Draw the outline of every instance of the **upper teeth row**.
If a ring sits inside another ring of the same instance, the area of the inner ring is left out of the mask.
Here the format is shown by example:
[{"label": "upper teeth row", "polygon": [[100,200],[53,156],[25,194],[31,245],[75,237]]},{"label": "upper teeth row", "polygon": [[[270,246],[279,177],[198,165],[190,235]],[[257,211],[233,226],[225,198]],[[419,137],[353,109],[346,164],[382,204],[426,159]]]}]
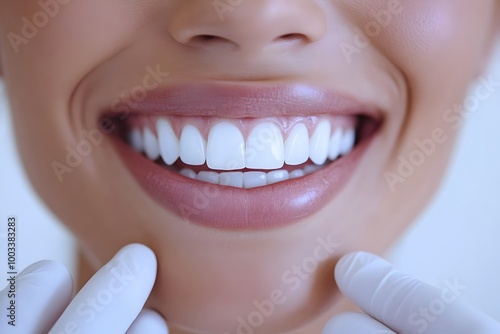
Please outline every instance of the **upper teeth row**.
[{"label": "upper teeth row", "polygon": [[334,160],[340,156],[348,153],[353,149],[356,137],[354,128],[350,127],[343,129],[339,127],[332,131],[331,121],[327,119],[321,120],[310,138],[306,125],[302,123],[295,124],[291,130],[286,140],[284,140],[280,129],[271,122],[260,123],[250,133],[246,140],[237,126],[228,121],[221,121],[210,129],[207,141],[194,125],[186,125],[182,128],[180,139],[178,139],[169,121],[160,117],[156,122],[156,135],[150,128],[146,127],[142,130],[134,127],[129,134],[129,140],[133,148],[139,152],[143,151],[149,159],[156,160],[161,156],[164,162],[169,165],[173,164],[180,158],[182,162],[189,165],[198,166],[206,163],[209,168],[215,170],[239,170],[243,168],[269,170],[282,168],[284,164],[291,165],[299,165],[305,163],[309,159],[317,165],[323,165],[327,159]]}]

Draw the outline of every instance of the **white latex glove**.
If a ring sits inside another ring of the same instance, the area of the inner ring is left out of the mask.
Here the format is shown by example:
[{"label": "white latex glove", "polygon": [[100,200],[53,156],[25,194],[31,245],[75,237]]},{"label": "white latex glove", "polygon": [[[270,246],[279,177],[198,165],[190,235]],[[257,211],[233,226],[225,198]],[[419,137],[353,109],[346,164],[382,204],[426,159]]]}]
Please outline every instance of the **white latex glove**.
[{"label": "white latex glove", "polygon": [[64,334],[98,334],[102,333],[133,334],[145,333],[168,334],[166,323],[160,315],[151,310],[142,309],[152,289],[156,276],[157,265],[154,253],[144,245],[132,244],[123,248],[102,268],[90,279],[77,295],[73,298],[73,283],[70,275],[64,266],[52,261],[41,261],[30,266],[18,275],[16,290],[16,327],[9,325],[6,311],[9,304],[8,293],[9,287],[0,292],[0,333],[33,334],[37,333]]},{"label": "white latex glove", "polygon": [[347,254],[340,260],[335,269],[335,278],[340,291],[358,305],[366,313],[346,313],[335,317],[329,321],[323,330],[323,334],[385,334],[389,333],[428,334],[500,334],[500,324],[487,316],[458,301],[458,297],[465,287],[456,282],[449,281],[446,288],[440,289],[436,288],[404,274],[397,270],[388,262],[372,254],[361,252]]}]

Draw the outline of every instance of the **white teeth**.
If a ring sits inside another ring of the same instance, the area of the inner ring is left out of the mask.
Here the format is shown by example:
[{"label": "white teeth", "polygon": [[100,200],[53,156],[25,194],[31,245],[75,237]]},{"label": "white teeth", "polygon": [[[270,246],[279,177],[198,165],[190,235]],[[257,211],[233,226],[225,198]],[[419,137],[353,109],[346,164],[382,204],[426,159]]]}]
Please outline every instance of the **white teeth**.
[{"label": "white teeth", "polygon": [[234,124],[227,122],[221,122],[213,127],[210,131],[208,138],[206,158],[208,167],[212,169],[221,170],[235,170],[245,168],[245,140],[240,130]]},{"label": "white teeth", "polygon": [[215,172],[211,172],[203,171],[198,173],[198,180],[214,184],[219,184],[219,173]]},{"label": "white teeth", "polygon": [[166,164],[171,165],[179,158],[179,141],[172,128],[170,124],[167,120],[163,119],[159,119],[156,124],[158,136],[159,146],[161,156],[163,160]]},{"label": "white teeth", "polygon": [[[180,158],[184,164],[195,166],[207,164],[209,170],[197,172],[187,167],[178,172],[185,177],[213,184],[250,189],[306,176],[319,170],[324,166],[327,160],[333,161],[351,152],[356,142],[356,133],[354,127],[335,127],[333,132],[330,119],[321,119],[310,139],[307,126],[303,123],[297,123],[291,129],[285,142],[280,128],[272,122],[263,122],[256,126],[245,141],[241,130],[231,121],[221,121],[210,129],[207,140],[204,139],[198,128],[192,125],[185,125],[178,140],[171,124],[167,119],[159,118],[156,123],[156,136],[152,129],[146,127],[142,130],[138,128],[132,128],[128,135],[128,140],[133,149],[146,155],[149,159],[154,161],[161,157],[165,164],[172,165]],[[285,163],[289,166],[306,165],[301,169],[297,169],[290,172],[283,168]],[[261,170],[259,171],[242,172],[245,168]],[[304,164],[310,159],[312,163]],[[219,173],[215,171],[228,171]]]},{"label": "white teeth", "polygon": [[184,176],[192,179],[196,179],[197,177],[197,175],[193,170],[185,168],[180,171],[180,174]]},{"label": "white teeth", "polygon": [[305,124],[299,123],[293,127],[285,143],[285,163],[288,165],[298,165],[306,162],[309,158],[310,144],[308,131]]},{"label": "white teeth", "polygon": [[329,150],[328,157],[332,161],[338,158],[340,154],[342,141],[343,137],[343,133],[341,128],[337,128],[334,133],[332,137],[331,137]]},{"label": "white teeth", "polygon": [[247,140],[246,147],[246,166],[247,168],[268,170],[281,168],[284,164],[284,147],[283,138],[280,129],[272,123],[262,123],[253,129]]},{"label": "white teeth", "polygon": [[267,176],[265,172],[247,172],[243,174],[244,188],[253,188],[267,185]]},{"label": "white teeth", "polygon": [[181,134],[180,143],[180,157],[183,163],[195,166],[202,165],[205,163],[206,142],[197,128],[191,125],[186,125],[183,130]]},{"label": "white teeth", "polygon": [[278,171],[274,171],[267,173],[267,183],[268,185],[276,183],[283,181],[285,181],[289,179],[289,175],[288,171],[284,170],[276,170]]},{"label": "white teeth", "polygon": [[249,189],[273,184],[305,176],[322,168],[321,166],[311,165],[304,166],[304,169],[298,169],[291,172],[284,170],[279,170],[268,172],[226,172],[220,173],[209,171],[201,171],[197,174],[192,169],[186,168],[182,169],[179,173],[188,178],[215,184],[232,187]]},{"label": "white teeth", "polygon": [[313,173],[321,169],[322,166],[314,165],[308,165],[304,167],[305,176]]},{"label": "white teeth", "polygon": [[310,141],[310,159],[317,165],[323,165],[326,161],[328,154],[329,145],[331,130],[331,125],[329,121],[324,120],[319,123]]},{"label": "white teeth", "polygon": [[143,140],[141,132],[139,129],[135,128],[129,133],[128,139],[130,144],[134,150],[138,152],[142,152],[144,148],[143,145]]},{"label": "white teeth", "polygon": [[236,187],[241,188],[243,188],[243,173],[241,172],[230,172],[226,173],[221,173],[219,179],[219,183],[220,185]]},{"label": "white teeth", "polygon": [[355,130],[352,128],[348,129],[347,129],[343,136],[342,142],[341,144],[340,153],[341,155],[345,155],[351,152],[354,146],[355,142]]},{"label": "white teeth", "polygon": [[155,136],[152,131],[148,128],[145,128],[144,132],[143,137],[144,150],[148,158],[153,161],[158,159],[159,155],[159,148],[157,140]]},{"label": "white teeth", "polygon": [[289,175],[290,179],[299,178],[305,176],[305,174],[304,170],[298,169],[299,170],[295,170],[291,172],[290,173]]}]

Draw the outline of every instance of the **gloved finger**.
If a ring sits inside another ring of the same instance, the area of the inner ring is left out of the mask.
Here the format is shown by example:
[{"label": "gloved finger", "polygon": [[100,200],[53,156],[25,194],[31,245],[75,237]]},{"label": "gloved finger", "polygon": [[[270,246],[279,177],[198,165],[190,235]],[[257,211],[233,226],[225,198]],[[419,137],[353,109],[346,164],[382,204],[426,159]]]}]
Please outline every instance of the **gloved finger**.
[{"label": "gloved finger", "polygon": [[164,319],[161,315],[154,311],[149,309],[143,309],[127,331],[127,334],[141,334],[145,333],[158,334],[168,334],[169,332],[167,325]]},{"label": "gloved finger", "polygon": [[10,275],[7,287],[0,292],[0,333],[47,333],[70,302],[73,295],[73,282],[71,276],[66,268],[61,264],[54,261],[40,261],[29,266],[15,277]]},{"label": "gloved finger", "polygon": [[71,302],[50,332],[54,334],[67,333],[77,333],[84,334],[96,333],[121,334],[125,333],[142,309],[152,289],[155,280],[157,269],[156,257],[152,251],[144,245],[132,244],[123,248],[102,268],[92,277]]},{"label": "gloved finger", "polygon": [[340,260],[335,269],[335,277],[340,290],[366,313],[396,332],[415,334],[425,333],[432,334],[452,333],[457,334],[482,334],[500,332],[500,327],[497,322],[458,301],[458,296],[465,287],[456,282],[447,282],[447,287],[441,290],[402,273],[394,268],[390,263],[372,254],[361,252],[357,252],[346,255]]},{"label": "gloved finger", "polygon": [[394,332],[376,320],[365,314],[359,313],[342,313],[329,320],[323,329],[322,334],[396,334]]}]

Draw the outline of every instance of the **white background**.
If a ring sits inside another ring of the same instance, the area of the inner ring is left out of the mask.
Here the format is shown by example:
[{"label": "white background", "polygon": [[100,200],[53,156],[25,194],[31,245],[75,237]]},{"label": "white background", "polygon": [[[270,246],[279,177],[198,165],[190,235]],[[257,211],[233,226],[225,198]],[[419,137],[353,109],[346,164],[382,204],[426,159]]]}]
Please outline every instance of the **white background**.
[{"label": "white background", "polygon": [[[438,286],[443,286],[446,280],[457,280],[468,287],[461,297],[500,320],[500,136],[500,89],[496,89],[494,96],[483,102],[480,109],[473,112],[461,134],[459,144],[443,185],[428,208],[388,254],[388,258],[407,272]],[[5,230],[7,215],[16,215],[18,219],[18,268],[21,269],[38,260],[53,259],[64,263],[74,272],[75,243],[70,234],[44,206],[32,191],[24,175],[13,143],[11,123],[4,96],[3,86],[0,81],[0,242],[0,287],[4,286],[3,276],[6,271]],[[500,45],[489,73],[500,82]]]}]

